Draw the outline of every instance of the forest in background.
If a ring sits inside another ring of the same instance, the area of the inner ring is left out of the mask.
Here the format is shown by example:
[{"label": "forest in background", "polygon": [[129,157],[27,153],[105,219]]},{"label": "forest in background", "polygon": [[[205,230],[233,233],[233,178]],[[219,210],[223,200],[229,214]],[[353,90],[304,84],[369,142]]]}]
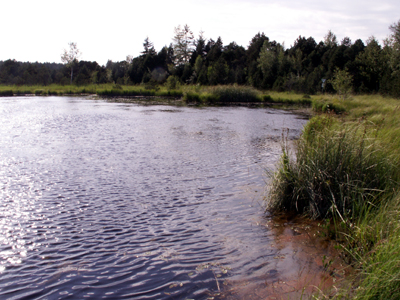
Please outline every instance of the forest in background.
[{"label": "forest in background", "polygon": [[339,71],[343,71],[353,93],[359,94],[370,93],[378,93],[400,97],[400,21],[389,26],[391,33],[382,45],[372,36],[364,43],[360,38],[353,42],[346,36],[340,43],[333,32],[329,31],[323,40],[318,43],[311,37],[297,37],[290,49],[261,33],[257,33],[251,40],[246,48],[233,42],[225,46],[220,36],[217,40],[205,38],[201,32],[196,39],[188,25],[176,27],[172,43],[157,52],[149,38],[144,39],[142,53],[137,57],[127,56],[126,60],[118,62],[108,61],[104,67],[95,62],[74,60],[68,64],[55,63],[21,62],[14,60],[0,61],[0,85],[46,85],[54,84],[69,85],[72,77],[72,83],[78,85],[112,83],[124,85],[146,84],[152,86],[171,83],[209,85],[231,84],[246,85],[265,90],[284,91],[291,91],[308,94],[314,94],[322,92],[334,92],[332,80]]}]

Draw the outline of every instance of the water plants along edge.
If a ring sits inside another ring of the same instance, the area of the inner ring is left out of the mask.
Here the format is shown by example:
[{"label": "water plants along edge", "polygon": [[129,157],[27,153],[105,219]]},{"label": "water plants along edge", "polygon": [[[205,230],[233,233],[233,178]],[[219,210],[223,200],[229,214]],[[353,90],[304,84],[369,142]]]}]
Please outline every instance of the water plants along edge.
[{"label": "water plants along edge", "polygon": [[274,174],[267,202],[268,209],[274,212],[288,211],[306,215],[310,218],[327,220],[329,233],[340,245],[343,258],[358,270],[351,283],[352,288],[338,290],[335,297],[339,299],[400,299],[400,270],[399,266],[400,240],[400,133],[399,100],[386,98],[377,95],[357,96],[339,103],[347,113],[342,115],[324,114],[313,117],[305,127],[302,135],[292,150],[283,138],[283,153],[277,170]]},{"label": "water plants along edge", "polygon": [[93,95],[104,98],[124,99],[127,101],[140,99],[145,100],[152,98],[177,99],[189,104],[202,105],[208,105],[234,103],[269,103],[291,105],[302,105],[311,106],[313,102],[311,96],[292,93],[263,92],[254,88],[247,86],[230,85],[212,86],[204,86],[192,85],[180,86],[179,89],[169,89],[164,86],[149,86],[145,85],[129,86],[124,86],[112,84],[103,84],[105,85],[67,86],[56,85],[42,86],[0,86],[0,96],[52,96],[77,95]]}]

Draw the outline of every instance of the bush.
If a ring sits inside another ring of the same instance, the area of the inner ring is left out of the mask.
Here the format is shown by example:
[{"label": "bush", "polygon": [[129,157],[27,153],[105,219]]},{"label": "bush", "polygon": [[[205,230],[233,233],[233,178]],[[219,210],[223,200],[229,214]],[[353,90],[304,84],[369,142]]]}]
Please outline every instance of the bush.
[{"label": "bush", "polygon": [[167,78],[166,85],[167,89],[170,90],[175,90],[178,86],[179,81],[177,77],[175,76],[170,76]]}]

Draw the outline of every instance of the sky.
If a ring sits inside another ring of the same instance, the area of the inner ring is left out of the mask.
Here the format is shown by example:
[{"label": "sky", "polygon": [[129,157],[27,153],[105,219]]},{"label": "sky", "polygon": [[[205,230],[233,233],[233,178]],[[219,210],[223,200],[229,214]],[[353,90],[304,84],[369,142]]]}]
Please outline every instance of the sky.
[{"label": "sky", "polygon": [[157,51],[170,44],[174,35],[174,28],[188,24],[196,38],[202,30],[206,39],[221,37],[224,45],[234,42],[246,48],[253,37],[259,32],[264,32],[269,38],[290,47],[298,37],[313,37],[317,43],[321,41],[330,29],[340,42],[347,35],[353,42],[361,38],[364,42],[372,35],[381,43],[390,33],[389,26],[400,20],[400,0],[319,0],[196,0],[115,0],[111,1],[75,0],[64,1],[50,0],[13,0],[1,2],[0,7],[2,14],[0,21],[1,34],[0,53],[0,60],[14,59],[18,61],[43,62],[61,62],[61,55],[70,42],[75,42],[81,52],[80,60],[95,61],[104,66],[109,59],[115,62],[125,60],[128,55],[139,56],[143,48],[143,43],[147,36]]}]

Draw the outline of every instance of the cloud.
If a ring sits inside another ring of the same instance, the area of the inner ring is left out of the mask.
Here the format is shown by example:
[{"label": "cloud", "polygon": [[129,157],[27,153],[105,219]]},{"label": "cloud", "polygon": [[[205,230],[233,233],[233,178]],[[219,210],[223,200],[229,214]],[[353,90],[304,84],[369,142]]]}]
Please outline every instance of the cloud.
[{"label": "cloud", "polygon": [[389,25],[398,21],[400,8],[399,0],[365,1],[351,1],[345,0],[329,1],[323,0],[319,1],[307,0],[303,1],[251,0],[170,0],[137,1],[117,0],[109,2],[87,0],[83,1],[72,0],[62,3],[48,0],[26,1],[13,0],[1,5],[3,13],[0,23],[1,28],[11,28],[2,32],[2,48],[0,52],[0,61],[12,58],[24,61],[41,61],[60,62],[60,54],[70,41],[76,42],[83,53],[82,59],[96,61],[103,65],[110,59],[117,61],[124,60],[127,55],[138,56],[142,50],[142,44],[147,35],[154,44],[157,51],[172,42],[174,26],[188,24],[196,35],[203,30],[206,37],[216,39],[220,36],[225,44],[233,42],[246,47],[252,38],[259,32],[264,32],[269,38],[290,46],[299,35],[307,37],[312,36],[317,42],[322,41],[328,30],[332,30],[340,40],[347,35],[354,41],[359,38],[365,40],[373,34],[379,41],[389,35]]}]

